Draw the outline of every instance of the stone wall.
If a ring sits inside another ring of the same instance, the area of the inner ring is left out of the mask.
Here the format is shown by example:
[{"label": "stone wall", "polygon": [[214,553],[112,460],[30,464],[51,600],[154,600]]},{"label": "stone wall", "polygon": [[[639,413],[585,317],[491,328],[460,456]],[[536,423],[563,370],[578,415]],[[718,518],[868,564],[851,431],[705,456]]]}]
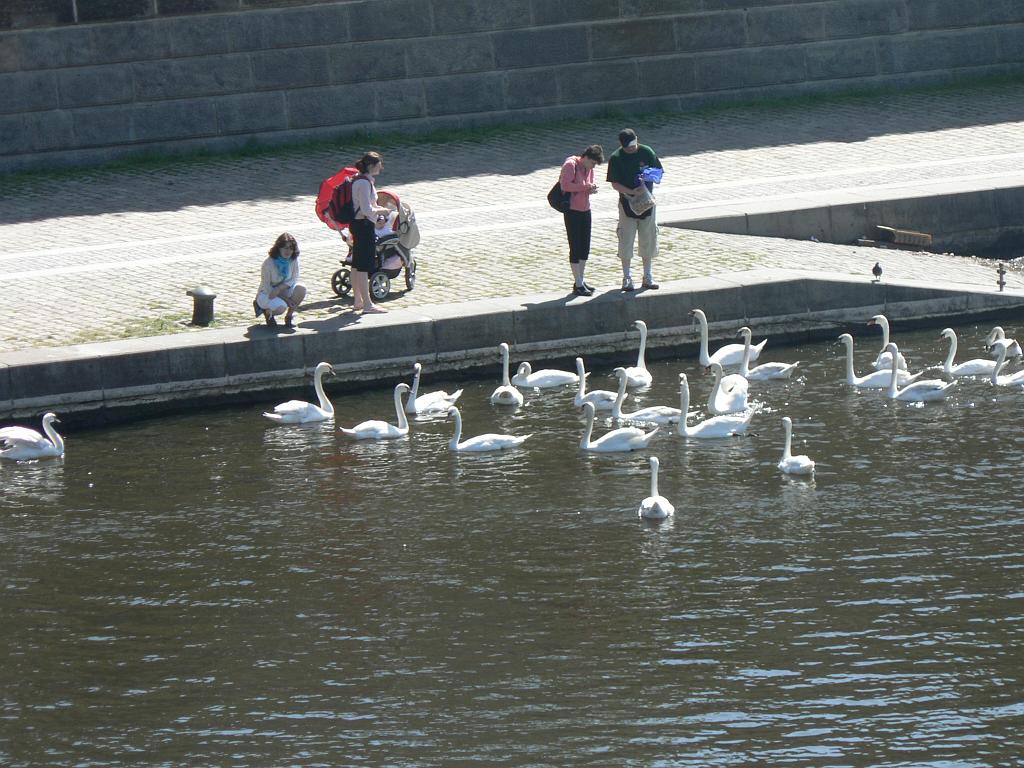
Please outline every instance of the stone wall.
[{"label": "stone wall", "polygon": [[[138,7],[148,18],[100,23],[80,23],[0,32],[0,172],[59,165],[102,162],[142,151],[229,150],[253,142],[280,143],[331,137],[361,129],[412,131],[555,119],[615,110],[690,109],[706,105],[778,96],[832,93],[883,85],[905,86],[1024,71],[1024,3],[1019,0],[403,0],[353,0],[234,11],[227,9],[264,3],[248,0],[76,0],[77,8]],[[60,0],[13,0],[16,6],[60,6]],[[165,16],[161,9],[208,12]]]}]

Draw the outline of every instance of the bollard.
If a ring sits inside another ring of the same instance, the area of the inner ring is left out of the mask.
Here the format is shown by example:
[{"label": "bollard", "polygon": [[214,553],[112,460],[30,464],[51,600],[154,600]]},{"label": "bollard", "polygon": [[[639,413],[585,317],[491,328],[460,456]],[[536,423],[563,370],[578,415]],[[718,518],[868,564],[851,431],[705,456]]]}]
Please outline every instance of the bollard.
[{"label": "bollard", "polygon": [[214,300],[217,295],[207,286],[201,285],[186,292],[187,295],[192,297],[194,304],[191,325],[202,326],[207,326],[214,320]]},{"label": "bollard", "polygon": [[1003,291],[1006,283],[1005,279],[1005,275],[1007,271],[1004,264],[1000,262],[997,272],[998,276],[997,283],[1000,293]]}]

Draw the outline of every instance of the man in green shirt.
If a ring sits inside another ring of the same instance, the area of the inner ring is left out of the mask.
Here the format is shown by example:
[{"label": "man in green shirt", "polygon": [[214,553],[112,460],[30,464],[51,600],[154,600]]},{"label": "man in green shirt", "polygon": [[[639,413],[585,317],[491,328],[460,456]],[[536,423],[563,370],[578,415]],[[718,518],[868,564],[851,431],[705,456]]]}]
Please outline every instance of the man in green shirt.
[{"label": "man in green shirt", "polygon": [[[634,287],[631,275],[631,264],[634,242],[639,240],[638,250],[644,269],[642,288],[656,290],[659,286],[653,281],[652,262],[658,251],[655,205],[637,215],[630,204],[640,190],[641,181],[639,176],[645,167],[663,168],[659,158],[650,146],[639,144],[636,132],[628,127],[619,133],[620,148],[614,151],[608,161],[607,179],[619,194],[618,219],[618,250],[623,272],[622,291],[633,291]],[[646,183],[647,191],[653,190],[653,183]]]}]

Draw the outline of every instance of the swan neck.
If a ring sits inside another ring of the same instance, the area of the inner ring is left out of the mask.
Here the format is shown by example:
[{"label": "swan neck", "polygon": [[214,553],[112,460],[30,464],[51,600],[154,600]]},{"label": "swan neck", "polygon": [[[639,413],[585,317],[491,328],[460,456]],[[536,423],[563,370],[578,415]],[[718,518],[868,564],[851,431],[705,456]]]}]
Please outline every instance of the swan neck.
[{"label": "swan neck", "polygon": [[687,424],[687,417],[690,397],[688,385],[688,381],[680,378],[680,406],[679,433],[685,435],[689,435],[689,428]]},{"label": "swan neck", "polygon": [[502,347],[502,358],[503,362],[502,381],[502,386],[510,386],[509,369],[509,352],[507,347]]},{"label": "swan neck", "polygon": [[895,397],[898,390],[898,352],[893,351],[891,355],[891,376],[889,384],[888,391],[890,397]]},{"label": "swan neck", "polygon": [[593,409],[587,409],[586,423],[583,436],[580,445],[582,449],[586,449],[590,447],[593,427],[595,415]]},{"label": "swan neck", "polygon": [[718,413],[718,412],[715,406],[715,402],[719,393],[721,378],[721,374],[719,369],[714,369],[714,382],[709,396],[708,405],[709,410],[713,413]]},{"label": "swan neck", "polygon": [[949,373],[953,365],[958,347],[958,342],[956,336],[954,335],[949,337],[950,343],[949,349],[945,360],[944,367],[945,372]]},{"label": "swan neck", "polygon": [[844,343],[844,347],[846,348],[846,371],[847,383],[851,385],[855,384],[856,376],[854,371],[853,354],[853,347],[852,343]]},{"label": "swan neck", "polygon": [[879,324],[882,330],[882,340],[883,352],[885,347],[889,344],[890,336],[890,332],[889,325],[887,319],[883,317]]},{"label": "swan neck", "polygon": [[709,353],[709,333],[706,319],[703,315],[697,314],[696,317],[700,326],[700,340],[699,357],[701,365],[707,366],[710,360]]},{"label": "swan neck", "polygon": [[64,441],[53,426],[51,421],[48,420],[43,422],[43,430],[47,437],[59,452],[63,453],[64,447]]},{"label": "swan neck", "polygon": [[394,393],[394,403],[397,416],[398,427],[403,430],[408,428],[408,421],[404,409],[402,401],[402,390],[398,387],[396,387]]},{"label": "swan neck", "polygon": [[318,370],[314,378],[314,386],[318,399],[320,408],[324,411],[330,414],[334,413],[333,405],[326,396],[323,385],[324,370]]},{"label": "swan neck", "polygon": [[418,395],[418,391],[420,382],[421,373],[421,369],[416,369],[413,381],[409,395],[410,400],[414,401]]},{"label": "swan neck", "polygon": [[621,416],[621,407],[625,399],[627,383],[627,376],[624,371],[623,373],[619,374],[619,383],[615,402],[613,408],[613,416],[617,418]]},{"label": "swan neck", "polygon": [[787,460],[791,458],[791,426],[788,422],[785,426],[785,437],[783,455],[783,461]]},{"label": "swan neck", "polygon": [[640,343],[636,367],[643,369],[645,368],[645,354],[647,339],[647,330],[646,326],[639,327],[640,337]]},{"label": "swan neck", "polygon": [[585,396],[586,392],[586,384],[585,369],[581,359],[577,363],[578,387],[578,396],[581,398]]},{"label": "swan neck", "polygon": [[652,464],[651,471],[651,475],[650,494],[653,498],[659,496],[658,487],[658,473],[659,469],[657,464]]},{"label": "swan neck", "polygon": [[449,445],[454,449],[458,446],[461,437],[462,429],[462,422],[460,412],[456,408],[452,413],[454,421],[454,435]]},{"label": "swan neck", "polygon": [[749,366],[751,354],[751,336],[744,333],[744,347],[740,371],[740,375],[746,377],[749,373]]}]

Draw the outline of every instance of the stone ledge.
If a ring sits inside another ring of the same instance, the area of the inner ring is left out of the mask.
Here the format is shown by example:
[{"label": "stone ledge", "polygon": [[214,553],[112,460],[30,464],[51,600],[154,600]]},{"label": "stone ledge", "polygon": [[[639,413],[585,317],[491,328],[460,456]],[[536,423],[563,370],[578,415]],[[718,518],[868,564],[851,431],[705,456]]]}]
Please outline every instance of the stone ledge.
[{"label": "stone ledge", "polygon": [[35,416],[48,409],[75,415],[78,423],[96,423],[139,415],[273,397],[308,384],[308,374],[320,359],[329,359],[339,373],[331,387],[345,391],[409,376],[413,361],[422,361],[432,374],[442,371],[496,371],[498,343],[508,341],[515,355],[544,360],[599,356],[636,349],[635,319],[644,318],[650,329],[649,347],[654,357],[693,353],[698,335],[688,311],[699,306],[707,312],[712,338],[732,341],[739,326],[747,323],[781,343],[833,337],[843,329],[863,326],[865,318],[882,311],[908,325],[934,326],[1024,310],[1024,291],[999,293],[948,284],[874,282],[818,273],[774,270],[745,272],[665,284],[660,291],[626,295],[614,291],[583,300],[547,295],[470,302],[454,306],[398,311],[317,332],[304,327],[290,334],[233,329],[54,349],[21,351],[0,355],[0,418]]}]

